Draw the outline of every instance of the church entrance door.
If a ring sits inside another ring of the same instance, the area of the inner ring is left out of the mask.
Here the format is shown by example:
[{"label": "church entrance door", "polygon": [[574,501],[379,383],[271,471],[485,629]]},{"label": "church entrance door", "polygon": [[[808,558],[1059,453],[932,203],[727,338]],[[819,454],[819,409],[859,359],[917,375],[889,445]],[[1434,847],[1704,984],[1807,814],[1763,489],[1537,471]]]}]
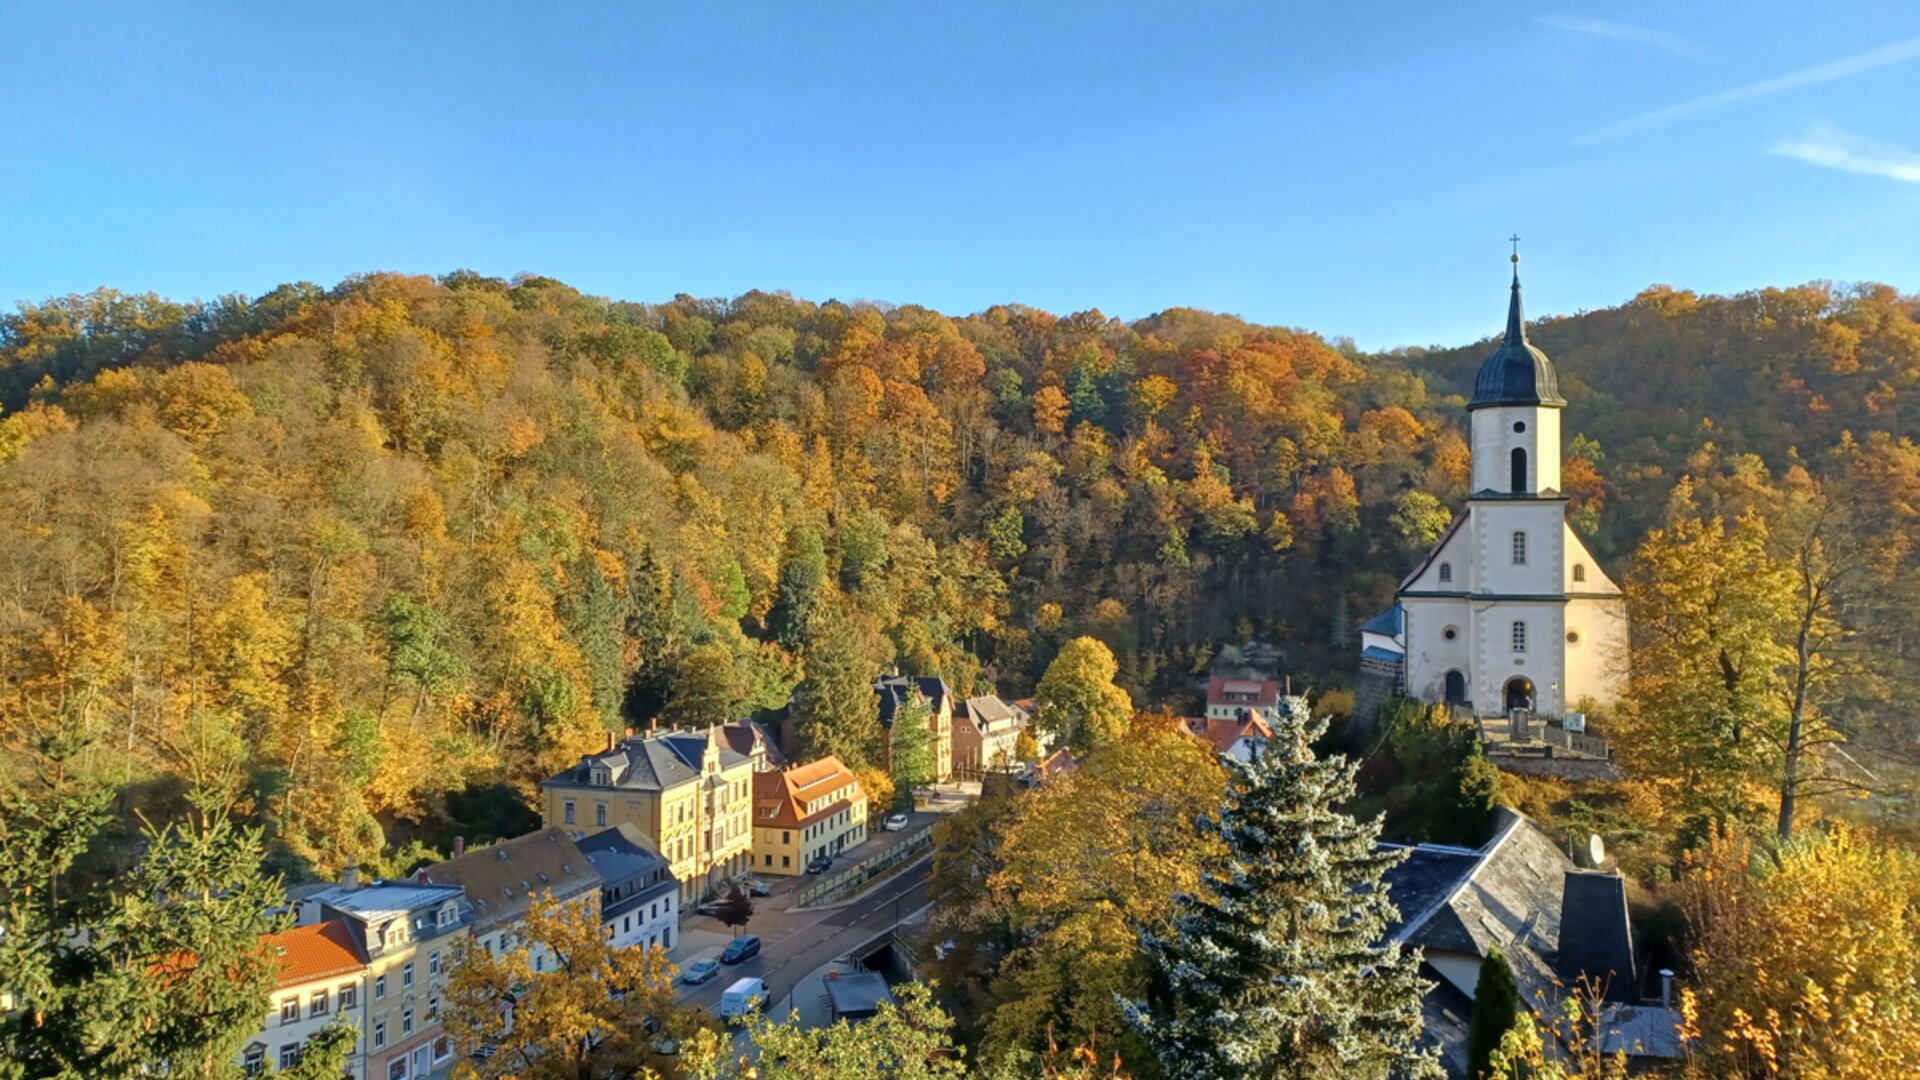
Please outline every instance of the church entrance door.
[{"label": "church entrance door", "polygon": [[1445,703],[1450,706],[1466,704],[1467,700],[1466,691],[1466,680],[1464,674],[1456,669],[1447,672],[1445,678]]},{"label": "church entrance door", "polygon": [[1510,712],[1516,709],[1524,709],[1531,710],[1535,708],[1534,685],[1531,680],[1523,676],[1518,676],[1505,683],[1505,710]]}]

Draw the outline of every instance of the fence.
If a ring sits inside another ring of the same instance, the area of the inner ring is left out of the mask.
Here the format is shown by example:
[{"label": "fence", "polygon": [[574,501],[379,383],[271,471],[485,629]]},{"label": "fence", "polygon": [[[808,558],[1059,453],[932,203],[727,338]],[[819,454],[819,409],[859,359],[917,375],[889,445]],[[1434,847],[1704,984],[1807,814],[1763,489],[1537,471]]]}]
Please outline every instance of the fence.
[{"label": "fence", "polygon": [[1604,738],[1566,730],[1554,724],[1540,725],[1539,740],[1551,747],[1558,747],[1578,755],[1606,760],[1610,758],[1610,747]]},{"label": "fence", "polygon": [[795,907],[806,907],[834,898],[861,885],[931,846],[932,825],[907,836],[892,846],[833,877],[824,880],[799,893],[795,902]]}]

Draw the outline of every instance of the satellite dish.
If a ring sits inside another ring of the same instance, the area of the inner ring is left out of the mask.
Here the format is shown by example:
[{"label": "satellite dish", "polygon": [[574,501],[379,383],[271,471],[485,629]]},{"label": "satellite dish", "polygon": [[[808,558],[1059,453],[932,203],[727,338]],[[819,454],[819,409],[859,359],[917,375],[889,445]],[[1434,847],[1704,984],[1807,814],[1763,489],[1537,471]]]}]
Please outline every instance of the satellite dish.
[{"label": "satellite dish", "polygon": [[1598,868],[1604,865],[1606,854],[1604,842],[1598,834],[1590,834],[1581,853],[1583,857],[1582,861],[1588,868]]}]

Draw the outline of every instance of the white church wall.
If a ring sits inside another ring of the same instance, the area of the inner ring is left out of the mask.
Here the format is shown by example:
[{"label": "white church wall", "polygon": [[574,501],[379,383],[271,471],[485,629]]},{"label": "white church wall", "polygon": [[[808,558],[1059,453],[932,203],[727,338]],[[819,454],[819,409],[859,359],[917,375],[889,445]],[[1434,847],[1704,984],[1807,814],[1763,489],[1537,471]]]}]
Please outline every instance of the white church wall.
[{"label": "white church wall", "polygon": [[[1536,711],[1552,714],[1560,712],[1565,683],[1563,650],[1558,647],[1564,635],[1563,603],[1557,600],[1524,600],[1504,599],[1478,604],[1474,613],[1478,680],[1473,699],[1476,715],[1489,716],[1504,713],[1506,689],[1511,680],[1522,676],[1533,683],[1532,701]],[[1515,623],[1525,626],[1525,649],[1516,649],[1513,629]]]},{"label": "white church wall", "polygon": [[1570,704],[1590,695],[1602,704],[1613,704],[1624,691],[1629,671],[1628,646],[1628,626],[1623,599],[1572,599],[1567,603],[1565,632],[1578,639],[1565,642],[1567,699]]},{"label": "white church wall", "polygon": [[[1425,701],[1443,701],[1447,671],[1459,670],[1466,679],[1468,701],[1473,699],[1473,627],[1469,601],[1453,598],[1404,598],[1402,602],[1406,617],[1406,671],[1408,694]],[[1455,632],[1452,638],[1445,636],[1448,630]]]},{"label": "white church wall", "polygon": [[[1471,414],[1472,490],[1511,493],[1511,451],[1516,448],[1528,451],[1529,492],[1559,490],[1561,482],[1561,418],[1559,409],[1534,406],[1494,406],[1473,410]],[[1514,432],[1515,423],[1524,425],[1526,430]]]},{"label": "white church wall", "polygon": [[[1505,595],[1557,595],[1563,592],[1564,541],[1563,504],[1553,501],[1485,501],[1474,503],[1471,520],[1476,524],[1474,575],[1476,591],[1495,592]],[[1517,532],[1526,534],[1525,563],[1514,563],[1513,535]]]}]

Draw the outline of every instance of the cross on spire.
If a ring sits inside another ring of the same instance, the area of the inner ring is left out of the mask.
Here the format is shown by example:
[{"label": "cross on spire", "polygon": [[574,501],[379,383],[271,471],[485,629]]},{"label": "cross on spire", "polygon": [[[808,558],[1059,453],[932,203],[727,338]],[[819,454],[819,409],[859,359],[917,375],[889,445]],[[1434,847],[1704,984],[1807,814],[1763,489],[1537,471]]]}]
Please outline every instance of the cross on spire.
[{"label": "cross on spire", "polygon": [[1522,239],[1517,233],[1510,236],[1509,240],[1513,245],[1512,261],[1516,263],[1519,261],[1518,250],[1518,244]]}]

